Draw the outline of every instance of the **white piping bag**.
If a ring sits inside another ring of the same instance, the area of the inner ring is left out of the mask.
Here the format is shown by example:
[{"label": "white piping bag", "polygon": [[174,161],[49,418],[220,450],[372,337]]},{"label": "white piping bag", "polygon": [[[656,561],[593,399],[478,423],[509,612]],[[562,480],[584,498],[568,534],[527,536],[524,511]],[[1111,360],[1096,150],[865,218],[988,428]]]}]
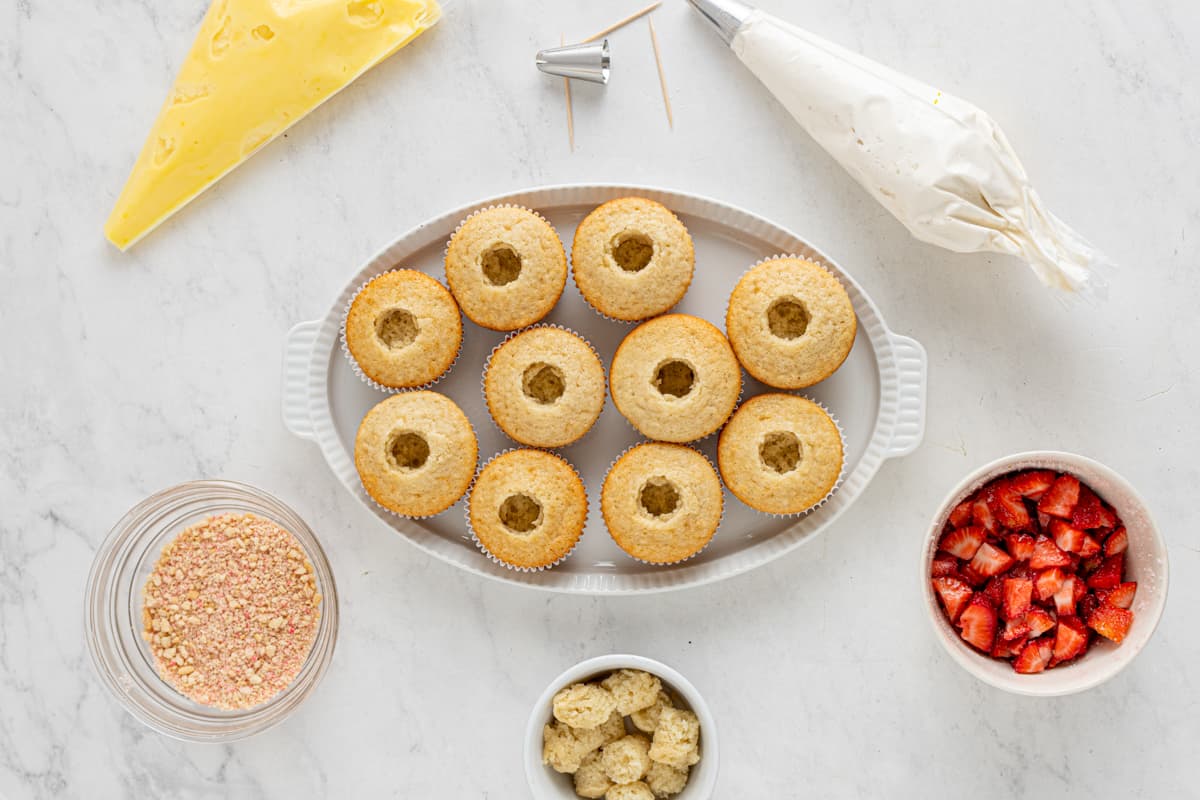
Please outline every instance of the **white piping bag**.
[{"label": "white piping bag", "polygon": [[803,128],[918,239],[957,252],[995,252],[1017,256],[1027,263],[1045,285],[1076,296],[1105,296],[1106,285],[1100,273],[1110,266],[1106,258],[1044,207],[1015,152],[991,116],[976,106],[820,38],[738,0],[689,0],[714,26],[733,51],[786,108]]}]

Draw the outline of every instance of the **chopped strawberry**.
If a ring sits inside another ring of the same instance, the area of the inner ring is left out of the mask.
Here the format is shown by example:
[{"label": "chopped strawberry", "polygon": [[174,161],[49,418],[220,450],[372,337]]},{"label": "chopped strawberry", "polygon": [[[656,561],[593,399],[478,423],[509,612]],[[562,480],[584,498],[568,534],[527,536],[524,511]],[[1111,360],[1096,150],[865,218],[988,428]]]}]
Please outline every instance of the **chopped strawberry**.
[{"label": "chopped strawberry", "polygon": [[1011,478],[1013,487],[1018,494],[1024,498],[1037,502],[1055,482],[1056,474],[1049,470],[1030,470],[1019,473]]},{"label": "chopped strawberry", "polygon": [[997,615],[995,610],[985,601],[976,598],[962,613],[958,622],[962,638],[974,647],[985,652],[990,652],[995,639],[997,624]]},{"label": "chopped strawberry", "polygon": [[949,516],[949,524],[954,528],[964,527],[970,524],[972,519],[972,506],[973,502],[970,498],[960,503],[954,508]]},{"label": "chopped strawberry", "polygon": [[947,552],[958,558],[969,560],[973,558],[980,546],[984,543],[986,535],[983,528],[976,526],[970,526],[953,530],[942,537],[939,543],[939,549]]},{"label": "chopped strawberry", "polygon": [[1099,634],[1117,643],[1121,642],[1127,634],[1133,620],[1133,613],[1128,610],[1109,605],[1102,605],[1090,614],[1087,620],[1088,625]]},{"label": "chopped strawberry", "polygon": [[1062,586],[1067,576],[1063,569],[1056,566],[1039,573],[1035,581],[1035,593],[1038,601],[1046,601],[1054,596]]},{"label": "chopped strawberry", "polygon": [[959,563],[957,559],[951,555],[946,553],[937,553],[931,563],[931,575],[934,577],[957,576]]},{"label": "chopped strawberry", "polygon": [[1031,527],[1031,519],[1020,494],[1010,480],[1002,479],[991,483],[984,491],[984,497],[988,508],[992,513],[997,521],[1004,527],[1015,530],[1022,530]]},{"label": "chopped strawberry", "polygon": [[1006,620],[1017,619],[1026,613],[1031,607],[1034,584],[1033,580],[1026,578],[1008,578],[1004,580],[1003,595],[1003,615]]},{"label": "chopped strawberry", "polygon": [[1055,593],[1053,597],[1055,604],[1056,610],[1060,618],[1069,615],[1074,615],[1076,612],[1076,578],[1073,576],[1068,576],[1064,581],[1058,592]]},{"label": "chopped strawberry", "polygon": [[1003,551],[995,547],[991,543],[985,542],[977,551],[969,566],[977,574],[989,577],[1003,573],[1013,566],[1015,560]]},{"label": "chopped strawberry", "polygon": [[1085,534],[1082,543],[1078,552],[1082,559],[1090,559],[1100,554],[1102,549],[1098,541],[1090,535]]},{"label": "chopped strawberry", "polygon": [[1035,542],[1035,538],[1027,534],[1015,533],[1010,533],[1005,538],[1007,545],[1009,554],[1015,559],[1020,562],[1026,562],[1031,558],[1034,552]]},{"label": "chopped strawberry", "polygon": [[1018,563],[1006,573],[1006,577],[1035,579],[1038,573],[1031,569],[1027,563]]},{"label": "chopped strawberry", "polygon": [[1023,648],[1027,640],[1026,636],[1020,636],[1011,640],[1007,640],[1002,637],[997,638],[990,654],[996,658],[1009,659],[1018,654]]},{"label": "chopped strawberry", "polygon": [[994,608],[998,610],[1001,608],[1003,601],[1003,583],[1005,579],[1003,576],[995,576],[990,579],[983,590],[978,594],[983,598]]},{"label": "chopped strawberry", "polygon": [[1007,620],[1004,629],[1000,634],[999,638],[1005,641],[1011,642],[1023,639],[1029,635],[1030,631],[1030,625],[1028,620],[1024,617]]},{"label": "chopped strawberry", "polygon": [[988,581],[988,576],[981,575],[974,570],[968,562],[961,570],[960,574],[963,580],[973,587],[979,587]]},{"label": "chopped strawberry", "polygon": [[1064,474],[1057,478],[1038,503],[1038,510],[1047,514],[1067,519],[1071,518],[1074,508],[1078,501],[1080,492],[1080,482],[1073,476]]},{"label": "chopped strawberry", "polygon": [[1088,646],[1089,636],[1086,626],[1077,616],[1059,616],[1051,666],[1076,658],[1086,652]]},{"label": "chopped strawberry", "polygon": [[1059,549],[1068,552],[1078,553],[1083,545],[1084,531],[1074,527],[1061,519],[1054,519],[1050,524],[1050,533]]},{"label": "chopped strawberry", "polygon": [[1034,608],[1024,618],[1026,626],[1028,626],[1030,638],[1035,638],[1053,629],[1056,624],[1056,618],[1048,612],[1039,608]]},{"label": "chopped strawberry", "polygon": [[1105,555],[1110,556],[1114,556],[1125,551],[1128,545],[1128,535],[1125,526],[1119,526],[1108,537],[1105,541],[1104,548]]},{"label": "chopped strawberry", "polygon": [[989,533],[995,533],[999,530],[996,520],[983,497],[979,495],[972,505],[972,517],[974,524],[983,528]]},{"label": "chopped strawberry", "polygon": [[1113,589],[1121,584],[1123,575],[1125,554],[1119,553],[1113,556],[1106,557],[1100,567],[1087,578],[1087,585],[1092,588],[1099,589]]},{"label": "chopped strawberry", "polygon": [[1125,582],[1112,589],[1097,589],[1096,594],[1097,598],[1102,605],[1109,605],[1124,609],[1130,608],[1136,594],[1137,582]]},{"label": "chopped strawberry", "polygon": [[1101,605],[1095,593],[1087,593],[1079,602],[1077,606],[1077,616],[1081,619],[1086,620],[1090,619],[1091,614]]},{"label": "chopped strawberry", "polygon": [[1045,536],[1039,536],[1035,541],[1035,548],[1034,553],[1029,562],[1031,567],[1035,569],[1044,569],[1050,567],[1063,567],[1071,565],[1071,559],[1069,555],[1057,547],[1054,541]]},{"label": "chopped strawberry", "polygon": [[1028,642],[1021,651],[1014,663],[1014,671],[1023,674],[1031,674],[1043,672],[1053,655],[1054,649],[1054,644],[1048,637],[1044,639],[1036,639]]},{"label": "chopped strawberry", "polygon": [[1102,503],[1098,496],[1084,485],[1080,490],[1077,504],[1071,513],[1071,521],[1074,526],[1083,529],[1107,528],[1116,525],[1116,515]]},{"label": "chopped strawberry", "polygon": [[973,595],[972,589],[964,582],[955,578],[945,577],[939,577],[932,580],[933,588],[938,595],[952,623],[957,621],[960,615],[970,602]]},{"label": "chopped strawberry", "polygon": [[1047,532],[1051,521],[1052,517],[1038,510],[1036,517],[1039,532]]}]

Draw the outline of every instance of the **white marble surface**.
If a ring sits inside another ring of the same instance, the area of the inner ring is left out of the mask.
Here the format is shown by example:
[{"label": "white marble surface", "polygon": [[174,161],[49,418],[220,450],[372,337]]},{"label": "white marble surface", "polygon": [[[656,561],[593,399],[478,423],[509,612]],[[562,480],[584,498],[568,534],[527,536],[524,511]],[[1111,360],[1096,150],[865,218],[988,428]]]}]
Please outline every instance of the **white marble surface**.
[{"label": "white marble surface", "polygon": [[[1107,306],[1066,311],[1015,260],[956,256],[916,243],[803,136],[678,0],[668,0],[656,18],[676,113],[675,131],[666,128],[645,25],[615,35],[612,85],[576,88],[577,152],[567,151],[561,87],[532,70],[535,48],[591,33],[638,4],[629,2],[459,0],[443,25],[311,116],[128,255],[111,249],[99,230],[203,12],[203,2],[14,3],[0,5],[0,633],[0,797],[310,797],[515,798],[526,796],[519,739],[531,702],[555,673],[584,657],[611,651],[639,652],[672,663],[705,691],[722,726],[721,798],[961,796],[1189,797],[1200,783],[1200,625],[1200,517],[1195,513],[1200,275],[1200,95],[1196,91],[1200,13],[1192,0],[1068,0],[762,3],[832,38],[973,99],[1001,121],[1052,208],[1120,262]],[[819,543],[724,585],[648,598],[601,599],[553,596],[481,581],[428,558],[386,530],[332,481],[315,446],[289,437],[279,421],[281,337],[292,323],[319,315],[353,269],[393,235],[447,208],[524,186],[579,180],[646,182],[713,195],[793,226],[833,253],[875,296],[892,327],[925,343],[931,363],[928,435],[917,454],[885,465],[869,492]],[[82,591],[92,555],[113,521],[149,492],[186,479],[218,476],[258,483],[294,505],[325,540],[342,590],[342,634],[332,671],[313,698],[277,730],[229,747],[183,744],[148,732],[124,713],[97,682],[83,646]],[[1158,634],[1129,670],[1095,692],[1051,701],[1006,696],[975,681],[941,652],[922,616],[915,562],[924,525],[943,494],[966,470],[1001,454],[1040,446],[1079,450],[1109,463],[1140,487],[1163,525],[1172,558],[1171,597]]]}]

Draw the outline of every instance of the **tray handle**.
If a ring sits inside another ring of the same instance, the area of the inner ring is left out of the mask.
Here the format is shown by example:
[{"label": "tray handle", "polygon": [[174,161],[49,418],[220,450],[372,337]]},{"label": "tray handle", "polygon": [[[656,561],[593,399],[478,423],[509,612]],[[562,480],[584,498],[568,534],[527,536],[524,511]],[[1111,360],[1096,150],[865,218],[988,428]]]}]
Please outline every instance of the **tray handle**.
[{"label": "tray handle", "polygon": [[926,352],[923,346],[912,338],[892,333],[891,338],[896,360],[898,379],[897,416],[890,443],[885,452],[885,457],[892,458],[909,455],[918,447],[923,439],[925,427],[928,366]]},{"label": "tray handle", "polygon": [[307,392],[307,375],[313,347],[321,325],[320,321],[301,322],[290,329],[285,339],[283,373],[282,414],[284,425],[294,436],[315,441],[316,435],[312,422]]}]

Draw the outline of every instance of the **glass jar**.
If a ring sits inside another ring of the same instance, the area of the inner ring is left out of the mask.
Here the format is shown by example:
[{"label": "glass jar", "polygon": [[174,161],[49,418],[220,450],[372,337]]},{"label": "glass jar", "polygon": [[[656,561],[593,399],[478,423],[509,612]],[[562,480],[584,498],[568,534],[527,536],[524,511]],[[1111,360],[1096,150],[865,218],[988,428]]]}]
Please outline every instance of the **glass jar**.
[{"label": "glass jar", "polygon": [[[214,742],[229,741],[259,733],[281,722],[311,694],[331,663],[338,630],[338,601],[333,575],[323,549],[309,527],[297,514],[273,496],[250,485],[230,481],[206,480],[180,484],[151,496],[129,511],[114,527],[96,554],[87,585],[85,630],[91,656],[105,685],[134,717],[156,731],[182,740]],[[142,637],[142,590],[164,546],[189,526],[225,513],[238,514],[251,513],[273,521],[290,532],[303,547],[313,567],[318,590],[322,596],[321,613],[313,645],[298,675],[286,688],[267,701],[251,708],[229,711],[202,705],[184,696],[159,676],[149,647]]]}]

